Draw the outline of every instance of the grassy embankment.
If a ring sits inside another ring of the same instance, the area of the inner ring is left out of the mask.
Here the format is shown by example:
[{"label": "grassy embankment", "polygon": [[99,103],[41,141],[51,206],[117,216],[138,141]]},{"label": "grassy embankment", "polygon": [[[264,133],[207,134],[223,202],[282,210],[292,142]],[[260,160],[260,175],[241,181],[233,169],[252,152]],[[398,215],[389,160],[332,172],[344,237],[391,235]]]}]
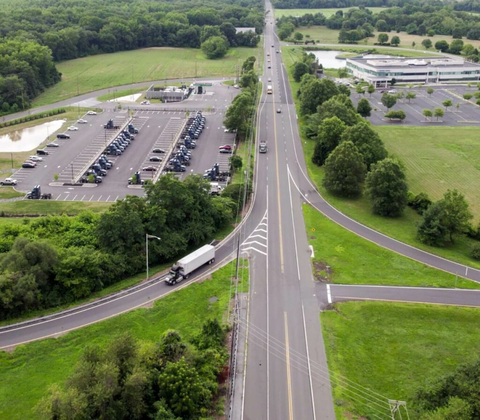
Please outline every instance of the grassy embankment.
[{"label": "grassy embankment", "polygon": [[[23,197],[25,194],[18,192],[13,189],[13,187],[6,186],[2,186],[0,189],[0,199],[9,199],[19,197]],[[6,174],[1,174],[2,178],[7,176],[4,175]],[[0,205],[0,212],[1,210],[1,203]]]},{"label": "grassy embankment", "polygon": [[[437,270],[381,247],[354,234],[328,219],[315,209],[306,205],[304,209],[304,215],[308,240],[314,249],[313,272],[316,279],[341,284],[360,284],[406,286],[436,287],[480,289],[480,283],[475,282],[460,278],[457,281],[455,275]],[[330,267],[327,273],[326,266]]]},{"label": "grassy embankment", "polygon": [[[448,259],[480,269],[480,262],[473,260],[470,256],[470,250],[475,241],[459,234],[456,238],[455,243],[442,248],[428,246],[418,241],[416,234],[417,230],[416,225],[422,218],[410,208],[405,209],[403,216],[396,218],[387,218],[376,215],[371,212],[371,206],[369,200],[364,196],[357,199],[346,199],[331,194],[326,191],[322,184],[325,168],[314,165],[311,160],[315,144],[313,140],[306,138],[301,131],[303,149],[309,176],[322,196],[332,205],[350,217],[380,232],[403,242]],[[457,139],[464,138],[470,139],[464,142],[465,146],[469,144],[474,131],[464,127],[455,127],[455,137],[450,139],[449,145],[444,146],[446,150],[431,150],[432,154],[446,155],[446,151],[450,150],[452,154],[456,153],[455,162],[462,158],[461,147],[464,147],[463,142]],[[459,174],[449,170],[444,170],[448,176],[444,181],[440,180],[425,181],[418,180],[412,184],[415,189],[422,182],[429,182],[436,186],[435,197],[441,195],[443,190],[455,187],[443,183]],[[290,49],[282,47],[283,56],[288,72],[293,94],[298,91],[299,83],[294,82],[290,70],[290,64],[295,61],[297,54]],[[421,166],[423,171],[431,178],[430,172],[431,168],[431,161],[419,159],[415,162],[409,163],[412,167],[416,164]],[[394,141],[382,131],[380,136],[385,139],[387,148],[397,156],[396,150],[390,150],[391,143],[407,141],[403,136]],[[475,158],[471,157],[463,157],[463,165],[472,166]],[[418,146],[413,144],[418,135],[416,134],[410,140],[413,149],[404,153],[415,153]],[[433,166],[438,168],[450,165],[447,158]],[[432,128],[422,130],[418,127],[411,127],[415,132],[424,135]],[[395,132],[399,127],[382,127],[381,130]],[[297,112],[299,116],[300,128],[305,122],[298,111],[298,100],[297,102]],[[410,179],[416,175],[407,169],[407,175]],[[443,136],[444,141],[448,136]],[[398,143],[397,147],[402,147]]]},{"label": "grassy embankment", "polygon": [[[335,381],[339,374],[366,388],[369,399],[374,400],[373,391],[390,398],[406,401],[411,418],[418,418],[415,414],[415,390],[425,387],[428,383],[454,371],[458,365],[478,358],[478,352],[472,351],[480,346],[480,309],[460,307],[374,302],[349,302],[335,305],[335,310],[323,312],[321,318],[329,368],[333,374],[331,378]],[[371,403],[364,405],[366,401],[351,393],[359,390],[333,385],[333,391],[337,420],[345,420],[355,418],[351,413],[359,414],[368,418],[377,418],[379,407]],[[385,412],[383,418],[389,418]]]},{"label": "grassy embankment", "polygon": [[[32,410],[40,399],[45,395],[49,386],[54,383],[63,384],[72,371],[86,345],[106,346],[117,336],[127,331],[135,338],[145,343],[154,342],[166,331],[170,329],[178,330],[186,339],[190,339],[199,329],[205,320],[212,318],[224,321],[230,300],[230,280],[233,270],[232,263],[212,274],[211,279],[199,283],[195,283],[184,289],[177,291],[154,303],[151,309],[142,308],[69,333],[65,335],[20,346],[12,354],[0,352],[0,381],[8,386],[0,387],[0,418],[12,420],[34,419],[38,418]],[[239,290],[248,291],[248,268],[241,268]]]},{"label": "grassy embankment", "polygon": [[[210,77],[226,77],[235,76],[236,66],[252,55],[256,57],[257,49],[245,48],[231,48],[223,59],[209,60],[199,49],[177,48],[151,48],[145,49],[98,55],[57,63],[57,68],[62,74],[62,81],[39,96],[34,102],[33,106],[38,106],[52,103],[72,97],[77,95],[77,81],[78,83],[78,93],[82,94],[100,89],[140,82],[157,80]],[[116,96],[122,96],[123,92],[117,91]]]},{"label": "grassy embankment", "polygon": [[[55,120],[66,120],[59,131],[65,131],[69,125],[73,125],[89,108],[65,107],[67,112],[60,114],[34,120],[8,127],[0,128],[0,136],[9,134],[15,138],[21,130]],[[8,152],[0,153],[0,171],[7,171],[13,168],[19,168],[28,156],[35,154],[37,149],[41,148],[53,138],[55,133],[51,132],[49,137],[42,144],[27,152]],[[5,177],[7,174],[0,174],[0,177]]]},{"label": "grassy embankment", "polygon": [[[0,203],[0,211],[3,215],[28,216],[56,215],[63,214],[74,215],[86,210],[98,213],[107,210],[112,203],[100,202],[87,202],[73,201],[69,202],[46,200],[19,200],[21,201],[7,202]],[[0,222],[6,218],[0,217]]]}]

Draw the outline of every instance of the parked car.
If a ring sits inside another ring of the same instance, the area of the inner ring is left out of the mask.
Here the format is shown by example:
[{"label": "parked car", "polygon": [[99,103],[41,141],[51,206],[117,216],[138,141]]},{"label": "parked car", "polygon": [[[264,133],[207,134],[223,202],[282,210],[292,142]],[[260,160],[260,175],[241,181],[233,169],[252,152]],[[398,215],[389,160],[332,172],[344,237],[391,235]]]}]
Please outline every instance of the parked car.
[{"label": "parked car", "polygon": [[17,180],[16,180],[12,178],[6,178],[5,180],[1,181],[0,180],[0,185],[4,186],[8,186],[10,185],[12,186],[17,185]]},{"label": "parked car", "polygon": [[72,126],[68,127],[68,130],[71,131],[77,131],[78,129],[79,128],[75,126]]},{"label": "parked car", "polygon": [[164,150],[160,148],[156,148],[152,150],[152,153],[165,153],[165,150]]},{"label": "parked car", "polygon": [[387,90],[381,90],[380,92],[381,94],[386,93],[387,93]]},{"label": "parked car", "polygon": [[232,146],[230,145],[223,145],[219,147],[219,150],[223,149],[228,150],[232,150]]},{"label": "parked car", "polygon": [[70,135],[69,135],[65,133],[60,133],[56,135],[57,139],[70,139]]},{"label": "parked car", "polygon": [[35,155],[33,155],[29,157],[28,160],[30,160],[34,162],[42,162],[43,160],[44,159]]},{"label": "parked car", "polygon": [[163,159],[157,156],[151,156],[149,160],[149,161],[154,162],[161,162],[162,160]]},{"label": "parked car", "polygon": [[37,151],[37,155],[49,155],[48,151],[47,151],[43,149],[38,149]]},{"label": "parked car", "polygon": [[143,101],[142,100],[141,105],[150,105],[150,102],[147,100]]},{"label": "parked car", "polygon": [[220,148],[219,153],[231,154],[232,152],[232,150],[230,149],[221,149]]},{"label": "parked car", "polygon": [[388,94],[395,94],[398,92],[394,89],[392,89],[388,91]]},{"label": "parked car", "polygon": [[94,110],[89,110],[87,113],[87,115],[97,115],[97,112],[93,111]]},{"label": "parked car", "polygon": [[237,84],[236,83],[233,87],[236,89],[239,89],[239,85]]},{"label": "parked car", "polygon": [[145,171],[149,171],[154,172],[158,169],[156,167],[152,166],[148,166],[146,167],[145,167],[141,170]]},{"label": "parked car", "polygon": [[61,146],[57,143],[53,142],[49,143],[45,146],[48,147],[57,147]]},{"label": "parked car", "polygon": [[22,168],[35,168],[35,163],[33,162],[25,162],[22,164]]},{"label": "parked car", "polygon": [[81,124],[85,124],[89,122],[88,121],[84,119],[81,119],[77,120],[77,123]]}]

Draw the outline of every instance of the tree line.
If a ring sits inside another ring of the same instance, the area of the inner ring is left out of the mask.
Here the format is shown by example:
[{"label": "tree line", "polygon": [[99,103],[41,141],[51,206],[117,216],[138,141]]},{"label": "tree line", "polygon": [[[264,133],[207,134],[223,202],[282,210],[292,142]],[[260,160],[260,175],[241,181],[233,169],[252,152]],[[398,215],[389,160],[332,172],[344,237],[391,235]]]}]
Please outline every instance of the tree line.
[{"label": "tree line", "polygon": [[55,66],[50,49],[33,40],[26,39],[22,40],[18,39],[1,39],[0,44],[0,115],[2,115],[28,108],[30,105],[30,100],[45,90],[59,81],[61,76]]},{"label": "tree line", "polygon": [[115,420],[170,420],[207,418],[223,413],[222,404],[214,404],[228,376],[228,354],[225,347],[226,330],[215,319],[206,321],[199,332],[189,341],[184,340],[178,332],[173,330],[168,331],[155,343],[140,343],[128,334],[115,338],[106,349],[90,346],[85,349],[73,372],[62,386],[56,384],[51,386],[47,395],[36,405],[36,411],[43,420],[88,420],[92,419]]},{"label": "tree line", "polygon": [[299,17],[285,16],[278,20],[279,26],[287,22],[295,26],[323,25],[331,29],[342,30],[342,39],[354,42],[372,36],[375,30],[382,32],[403,31],[408,33],[422,36],[445,35],[450,35],[454,38],[459,39],[463,37],[474,40],[480,39],[480,16],[462,11],[455,10],[451,5],[435,2],[423,2],[412,0],[375,13],[364,7],[350,9],[346,12],[339,10],[327,19],[321,14],[313,15],[306,10],[308,15]]},{"label": "tree line", "polygon": [[[417,234],[420,241],[433,246],[444,246],[454,243],[455,235],[465,234],[475,239],[480,240],[480,225],[474,228],[470,222],[473,217],[469,209],[469,205],[463,194],[455,190],[448,190],[442,199],[433,203],[425,192],[416,195],[409,191],[404,168],[401,162],[389,156],[382,140],[369,122],[362,118],[370,115],[371,108],[366,98],[360,99],[356,110],[350,98],[350,90],[342,85],[337,85],[331,80],[325,78],[319,79],[311,73],[315,59],[314,55],[305,53],[301,61],[293,64],[292,73],[295,80],[300,80],[300,87],[297,93],[300,104],[299,109],[306,122],[304,129],[307,136],[315,141],[315,146],[312,156],[313,163],[324,168],[323,186],[332,194],[348,198],[355,198],[364,193],[370,200],[372,212],[384,217],[398,217],[402,215],[406,207],[410,206],[423,217],[417,226]],[[389,109],[396,101],[395,95],[383,95],[382,100]],[[471,256],[476,259],[480,259],[480,243],[476,242],[471,250]],[[368,92],[374,87],[368,86]]]},{"label": "tree line", "polygon": [[6,225],[0,227],[0,319],[18,316],[29,311],[53,307],[87,297],[93,292],[98,291],[127,277],[143,271],[145,264],[145,233],[161,237],[161,241],[152,241],[149,245],[149,261],[153,264],[164,263],[182,255],[213,237],[218,230],[232,222],[237,206],[229,197],[214,197],[209,195],[210,185],[201,176],[191,175],[181,182],[172,175],[161,176],[157,183],[145,185],[146,197],[128,196],[112,205],[108,211],[100,215],[85,212],[76,217],[58,216],[41,218],[31,222],[27,220],[23,225]]},{"label": "tree line", "polygon": [[[101,3],[93,0],[56,0],[48,2],[33,0],[34,1],[0,2],[3,7],[0,16],[0,31],[4,39],[0,42],[0,114],[6,114],[29,108],[31,100],[49,87],[60,81],[61,75],[55,68],[54,62],[97,54],[151,47],[179,47],[202,48],[208,58],[219,58],[225,55],[229,47],[257,47],[264,20],[261,3],[257,0],[245,0],[241,2],[214,2],[210,0],[202,2],[162,2],[135,0],[126,4],[121,0],[106,0]],[[237,33],[235,27],[253,27],[253,32]]]}]

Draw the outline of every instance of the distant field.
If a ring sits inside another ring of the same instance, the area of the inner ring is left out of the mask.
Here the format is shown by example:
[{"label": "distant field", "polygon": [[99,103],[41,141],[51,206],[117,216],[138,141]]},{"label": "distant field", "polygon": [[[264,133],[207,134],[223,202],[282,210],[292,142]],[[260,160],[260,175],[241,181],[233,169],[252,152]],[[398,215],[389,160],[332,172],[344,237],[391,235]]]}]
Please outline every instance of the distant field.
[{"label": "distant field", "polygon": [[57,68],[62,74],[62,81],[39,96],[34,102],[34,106],[44,105],[72,97],[77,95],[77,81],[80,94],[105,88],[140,82],[175,78],[212,77],[230,77],[236,74],[236,65],[240,64],[249,56],[257,56],[257,49],[245,48],[232,48],[224,58],[215,60],[208,60],[200,49],[176,48],[169,48],[152,48],[91,56],[63,62],[57,64]]},{"label": "distant field", "polygon": [[414,193],[425,192],[434,200],[440,199],[446,190],[456,188],[464,194],[469,202],[471,211],[475,214],[477,221],[480,217],[480,154],[479,129],[475,127],[420,127],[374,126],[384,141],[389,153],[399,158],[405,165],[409,187]]},{"label": "distant field", "polygon": [[[386,406],[378,400],[380,406],[373,404],[374,391],[390,399],[406,401],[411,420],[419,418],[414,413],[415,404],[414,395],[417,389],[425,386],[430,382],[454,371],[459,364],[472,361],[478,358],[478,352],[472,350],[480,347],[480,309],[431,305],[372,302],[349,302],[335,305],[335,310],[321,312],[321,320],[331,378],[334,382],[340,375],[361,386],[364,392],[367,387],[368,403],[358,397],[357,389],[351,387],[343,388],[333,385],[333,391],[337,420],[390,418],[388,411],[382,410],[383,416],[376,410]],[[365,417],[351,416],[352,411]]]},{"label": "distant field", "polygon": [[[224,320],[230,299],[230,278],[234,269],[232,263],[212,274],[212,278],[201,283],[195,283],[166,297],[155,302],[151,309],[141,308],[135,310],[60,336],[20,346],[12,353],[0,352],[0,383],[9,385],[0,387],[0,418],[12,420],[39,419],[33,410],[38,401],[46,394],[49,386],[55,383],[62,385],[73,370],[86,345],[105,347],[116,337],[128,331],[132,336],[146,345],[157,341],[166,330],[173,329],[178,330],[187,341],[198,331],[205,320],[215,318],[220,321]],[[248,268],[241,268],[240,273],[241,280],[238,286],[240,291],[248,291]]]},{"label": "distant field", "polygon": [[[442,35],[436,35],[432,37],[412,35],[402,32],[397,33],[392,31],[386,34],[390,37],[398,36],[401,42],[399,46],[401,48],[412,48],[419,51],[427,51],[421,44],[422,41],[427,38],[431,39],[433,44],[440,40],[445,40],[449,43],[453,40],[452,36]],[[311,26],[310,28],[306,27],[300,27],[295,30],[301,32],[305,36],[310,35],[310,39],[326,44],[337,44],[338,40],[339,30],[331,29],[324,26]],[[379,32],[375,32],[374,37],[370,37],[358,42],[358,46],[367,45],[372,46],[377,40]],[[480,47],[480,40],[471,40],[463,39],[465,44],[470,43],[476,47]],[[428,52],[435,52],[435,48],[430,48]],[[415,42],[416,46],[412,47],[412,42]]]},{"label": "distant field", "polygon": [[[278,18],[285,16],[301,16],[307,14],[312,14],[321,13],[327,18],[333,15],[340,10],[344,12],[348,11],[351,8],[326,8],[322,9],[275,9],[274,12],[275,17]],[[367,7],[367,9],[371,10],[374,14],[386,9],[381,7]]]}]

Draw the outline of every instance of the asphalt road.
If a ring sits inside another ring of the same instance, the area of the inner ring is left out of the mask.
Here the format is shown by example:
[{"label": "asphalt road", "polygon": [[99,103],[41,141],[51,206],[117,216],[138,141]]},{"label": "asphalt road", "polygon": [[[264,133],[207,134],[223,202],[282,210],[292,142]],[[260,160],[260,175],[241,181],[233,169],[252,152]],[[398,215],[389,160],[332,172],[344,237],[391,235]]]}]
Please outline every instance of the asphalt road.
[{"label": "asphalt road", "polygon": [[[318,313],[330,303],[347,299],[374,299],[473,305],[480,305],[478,292],[434,289],[323,285],[314,282],[311,271],[310,256],[301,207],[303,201],[308,201],[331,219],[360,236],[415,260],[480,282],[480,272],[460,264],[448,261],[389,238],[350,219],[336,210],[323,200],[308,179],[299,137],[295,110],[281,56],[275,52],[280,47],[270,24],[265,33],[266,56],[264,82],[268,76],[272,79],[273,95],[262,95],[257,134],[259,140],[267,141],[269,150],[267,154],[256,154],[255,197],[250,212],[240,230],[218,246],[216,268],[232,258],[238,241],[242,243],[241,252],[249,254],[251,263],[251,291],[250,316],[240,321],[248,326],[249,340],[244,407],[241,417],[247,419],[335,419],[323,340]],[[99,304],[75,309],[69,313],[27,324],[0,329],[0,348],[60,334],[144,305],[188,284],[184,283],[172,288],[160,281],[131,293],[124,293]],[[267,10],[272,8],[267,1]],[[268,58],[272,68],[268,69]]]}]

